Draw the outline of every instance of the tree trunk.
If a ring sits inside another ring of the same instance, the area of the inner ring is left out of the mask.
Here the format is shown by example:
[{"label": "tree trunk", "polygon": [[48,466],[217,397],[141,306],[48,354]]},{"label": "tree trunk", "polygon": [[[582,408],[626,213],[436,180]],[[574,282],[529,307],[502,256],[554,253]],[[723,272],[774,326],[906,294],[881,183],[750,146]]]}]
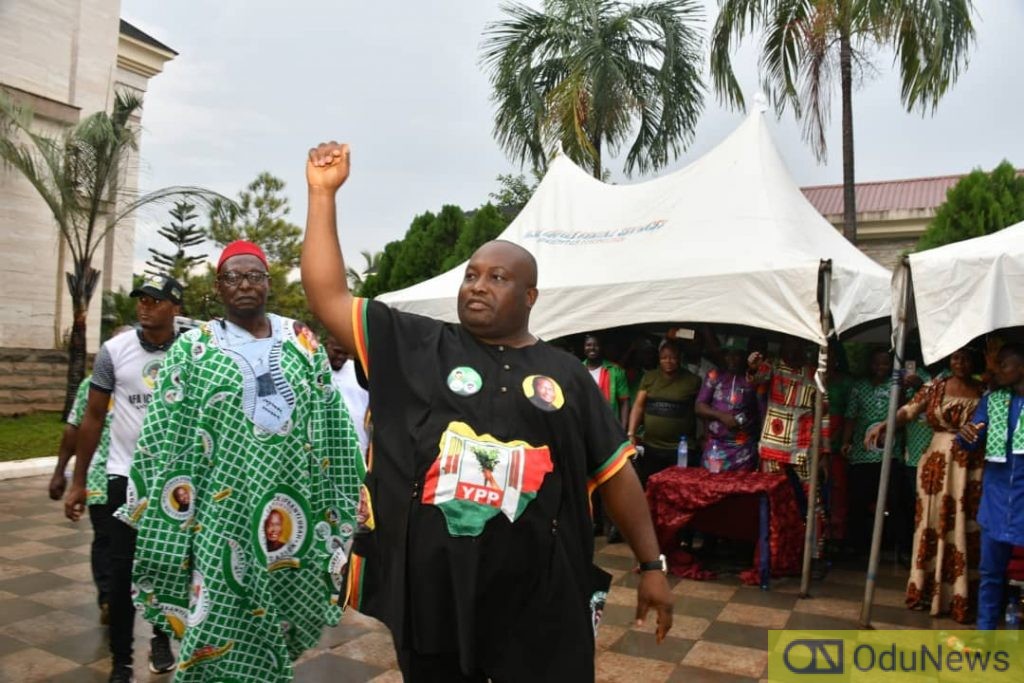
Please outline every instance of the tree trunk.
[{"label": "tree trunk", "polygon": [[850,36],[849,8],[845,7],[845,13],[840,22],[840,59],[842,110],[843,193],[844,207],[843,234],[854,245],[857,241],[856,208],[854,161],[853,115],[852,108],[852,50]]},{"label": "tree trunk", "polygon": [[73,297],[73,322],[68,349],[68,366],[67,383],[63,416],[67,416],[72,406],[79,386],[85,375],[87,348],[86,339],[88,303],[83,303],[79,297]]},{"label": "tree trunk", "polygon": [[599,180],[602,180],[601,138],[599,134],[591,142],[595,151],[593,171],[593,177]]},{"label": "tree trunk", "polygon": [[72,301],[73,321],[68,350],[68,367],[67,384],[65,396],[64,415],[66,417],[71,408],[79,386],[85,375],[87,348],[86,338],[88,309],[97,284],[98,285],[100,272],[92,268],[90,260],[76,260],[74,270],[66,274],[66,280]]}]

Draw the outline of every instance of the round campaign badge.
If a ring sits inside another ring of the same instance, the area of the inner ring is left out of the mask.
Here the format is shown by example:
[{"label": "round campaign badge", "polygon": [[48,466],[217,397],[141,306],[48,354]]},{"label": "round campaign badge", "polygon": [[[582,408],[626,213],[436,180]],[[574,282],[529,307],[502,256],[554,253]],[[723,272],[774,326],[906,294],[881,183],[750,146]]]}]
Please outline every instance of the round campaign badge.
[{"label": "round campaign badge", "polygon": [[529,375],[523,380],[522,388],[525,396],[534,406],[546,412],[558,411],[564,404],[564,395],[561,388],[555,380],[545,375]]},{"label": "round campaign badge", "polygon": [[193,513],[195,492],[190,477],[185,474],[179,474],[168,479],[164,485],[161,495],[161,509],[165,516],[174,521],[184,522],[192,517]]},{"label": "round campaign badge", "polygon": [[221,570],[227,584],[236,594],[241,596],[245,595],[244,581],[248,566],[243,549],[235,539],[228,539],[222,551],[222,557]]},{"label": "round campaign badge", "polygon": [[210,606],[210,600],[208,592],[206,588],[203,575],[198,571],[193,571],[192,580],[189,597],[189,613],[187,619],[187,626],[193,627],[203,622],[208,614]]},{"label": "round campaign badge", "polygon": [[340,590],[343,573],[348,560],[347,553],[342,549],[337,549],[332,554],[328,565],[329,575],[331,576],[332,582],[336,590]]},{"label": "round campaign badge", "polygon": [[221,391],[216,393],[209,398],[206,402],[206,407],[211,408],[234,395],[232,392],[225,391]]},{"label": "round campaign badge", "polygon": [[300,563],[296,556],[302,554],[311,540],[310,536],[308,506],[303,498],[294,490],[289,487],[283,487],[268,495],[257,509],[258,516],[254,530],[258,548],[265,556],[269,572],[286,567],[298,567]]},{"label": "round campaign badge", "polygon": [[447,386],[452,392],[462,396],[470,396],[479,392],[482,387],[482,378],[476,370],[467,366],[460,366],[452,369],[447,378]]},{"label": "round campaign badge", "polygon": [[163,361],[163,358],[152,360],[145,364],[142,371],[142,379],[144,384],[150,389],[155,389],[156,385],[156,381]]},{"label": "round campaign badge", "polygon": [[197,428],[197,434],[203,455],[208,459],[212,457],[214,449],[214,440],[212,434],[201,428]]}]

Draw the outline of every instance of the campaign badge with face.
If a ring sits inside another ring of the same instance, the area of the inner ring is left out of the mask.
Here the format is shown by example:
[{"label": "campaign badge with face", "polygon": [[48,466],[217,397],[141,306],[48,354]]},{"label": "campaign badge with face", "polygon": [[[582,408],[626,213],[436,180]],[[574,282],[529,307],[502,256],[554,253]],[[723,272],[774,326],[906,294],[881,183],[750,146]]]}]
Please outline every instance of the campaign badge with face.
[{"label": "campaign badge with face", "polygon": [[482,378],[476,370],[467,366],[460,366],[453,369],[449,374],[447,378],[447,386],[454,393],[461,396],[470,396],[479,392],[482,387]]},{"label": "campaign badge with face", "polygon": [[159,359],[152,360],[145,364],[142,371],[142,379],[144,384],[151,390],[155,389],[156,385],[156,382],[163,360]]},{"label": "campaign badge with face", "polygon": [[534,406],[546,412],[553,412],[559,410],[564,404],[564,395],[560,386],[554,379],[545,375],[529,375],[523,380],[522,388],[525,396]]},{"label": "campaign badge with face", "polygon": [[172,476],[166,480],[161,493],[160,508],[166,518],[174,522],[185,523],[193,517],[195,501],[194,503],[195,494],[191,479],[188,475],[183,473]]},{"label": "campaign badge with face", "polygon": [[312,539],[309,526],[310,513],[308,504],[298,492],[290,487],[280,486],[277,490],[267,495],[256,508],[253,520],[257,554],[265,558],[268,571],[273,571],[285,568],[297,568],[301,564],[299,558],[306,550]]}]

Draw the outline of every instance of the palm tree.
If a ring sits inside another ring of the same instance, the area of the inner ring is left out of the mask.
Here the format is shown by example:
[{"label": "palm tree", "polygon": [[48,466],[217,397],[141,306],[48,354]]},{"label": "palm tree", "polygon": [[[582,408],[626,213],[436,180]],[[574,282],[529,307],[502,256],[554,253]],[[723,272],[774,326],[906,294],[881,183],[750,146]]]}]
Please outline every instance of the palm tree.
[{"label": "palm tree", "polygon": [[360,252],[364,259],[365,265],[361,271],[351,266],[347,268],[347,272],[350,288],[358,294],[369,276],[374,275],[378,272],[383,252],[371,252],[366,249]]},{"label": "palm tree", "polygon": [[99,281],[100,271],[93,267],[93,257],[107,235],[139,208],[157,202],[189,197],[205,202],[220,195],[195,187],[169,187],[138,197],[127,196],[118,190],[131,153],[137,149],[137,134],[130,119],[142,106],[141,99],[131,94],[117,93],[112,113],[100,112],[91,115],[60,134],[49,136],[32,130],[32,112],[0,94],[0,159],[20,173],[35,189],[48,206],[71,258],[72,270],[65,275],[72,302],[73,322],[69,346],[68,386],[66,391],[65,412],[69,409],[77,387],[84,375],[86,355],[86,328],[88,308]]},{"label": "palm tree", "polygon": [[638,5],[611,0],[546,0],[542,12],[517,3],[502,5],[507,18],[488,25],[481,63],[488,69],[497,108],[494,135],[506,152],[521,164],[529,160],[535,170],[544,171],[547,160],[559,145],[569,157],[601,179],[604,148],[616,153],[623,145],[629,145],[624,168],[627,174],[658,169],[677,156],[692,139],[695,124],[703,106],[704,86],[701,75],[703,40],[693,25],[703,18],[699,0],[656,0]]},{"label": "palm tree", "polygon": [[841,90],[844,203],[844,235],[852,242],[856,241],[852,91],[855,68],[866,69],[871,49],[893,48],[901,80],[901,101],[908,111],[933,112],[941,98],[967,66],[968,50],[974,38],[972,0],[720,0],[720,12],[711,37],[711,71],[715,90],[726,103],[742,108],[745,102],[731,65],[732,44],[760,25],[763,31],[760,61],[762,87],[780,115],[790,105],[798,119],[804,118],[804,135],[819,160],[826,158],[825,130],[829,119],[832,83],[838,69]]}]

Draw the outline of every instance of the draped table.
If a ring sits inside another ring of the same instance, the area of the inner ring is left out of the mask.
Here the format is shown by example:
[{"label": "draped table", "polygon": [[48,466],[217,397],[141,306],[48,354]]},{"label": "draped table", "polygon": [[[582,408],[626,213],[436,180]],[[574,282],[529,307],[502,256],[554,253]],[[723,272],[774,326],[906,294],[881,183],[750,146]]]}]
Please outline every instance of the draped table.
[{"label": "draped table", "polygon": [[758,585],[767,590],[770,577],[800,574],[804,537],[804,522],[800,514],[792,486],[784,475],[755,472],[730,472],[712,473],[705,469],[671,467],[649,478],[646,493],[660,547],[668,559],[670,570],[677,575],[695,579],[709,578],[689,554],[679,552],[678,532],[688,526],[704,532],[738,540],[756,540],[754,567],[741,573],[741,580],[748,585]]}]

